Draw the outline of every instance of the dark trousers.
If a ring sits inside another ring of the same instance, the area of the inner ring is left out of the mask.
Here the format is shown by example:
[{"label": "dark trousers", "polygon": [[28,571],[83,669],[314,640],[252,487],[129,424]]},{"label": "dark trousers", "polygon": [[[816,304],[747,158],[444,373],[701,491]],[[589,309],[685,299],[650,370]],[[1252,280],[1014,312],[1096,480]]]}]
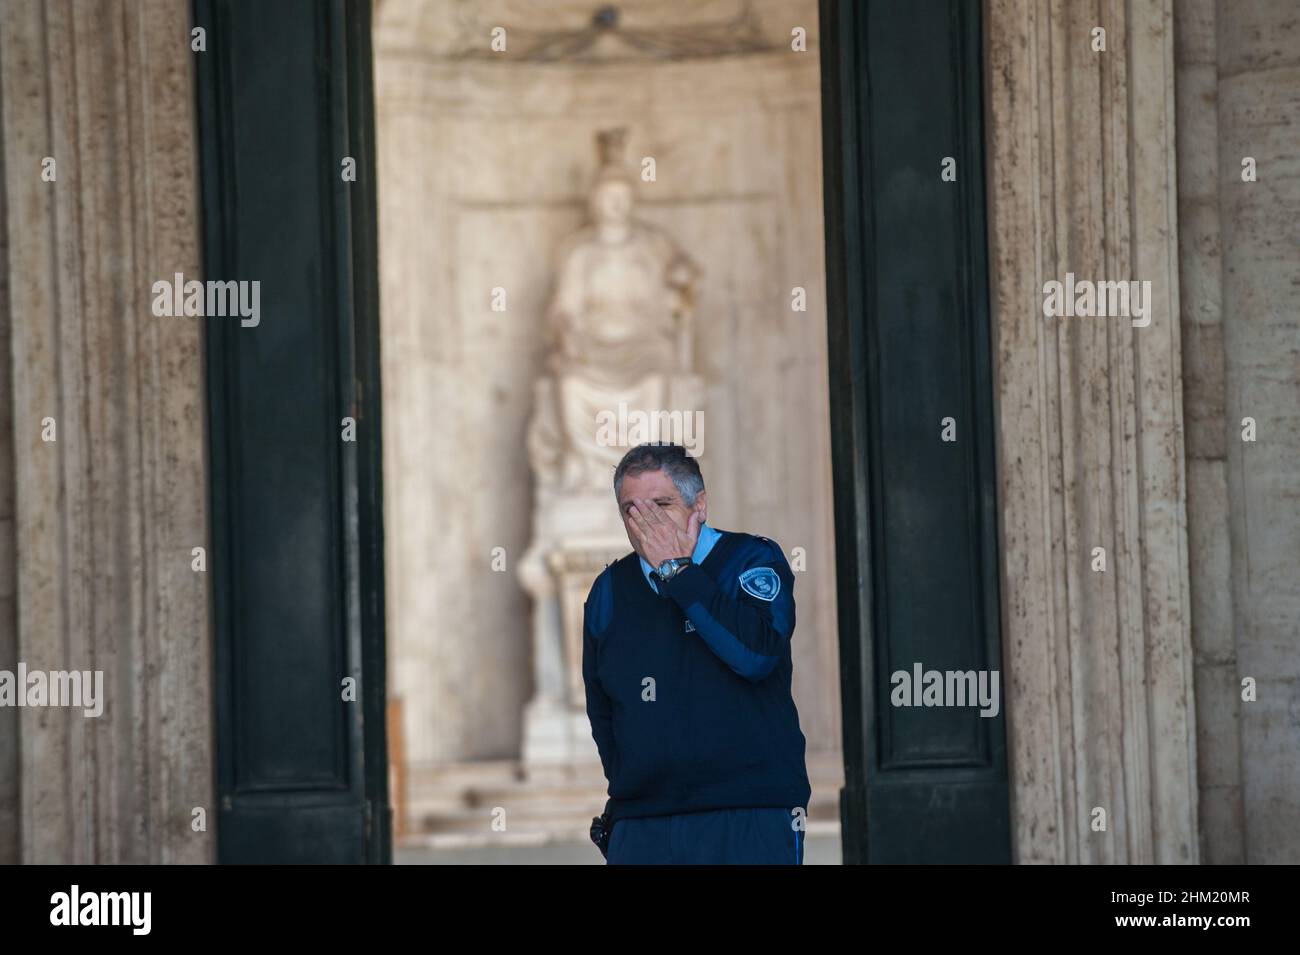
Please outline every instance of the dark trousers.
[{"label": "dark trousers", "polygon": [[607,849],[606,864],[802,864],[805,831],[796,827],[796,816],[785,808],[740,808],[662,816],[621,819],[613,824]]}]

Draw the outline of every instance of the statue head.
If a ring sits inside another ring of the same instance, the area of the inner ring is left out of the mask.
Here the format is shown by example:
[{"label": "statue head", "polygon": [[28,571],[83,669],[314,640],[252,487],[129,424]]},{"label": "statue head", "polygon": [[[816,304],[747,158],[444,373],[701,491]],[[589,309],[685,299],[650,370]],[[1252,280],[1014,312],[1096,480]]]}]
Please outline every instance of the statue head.
[{"label": "statue head", "polygon": [[597,148],[599,165],[589,197],[589,209],[592,220],[599,225],[618,225],[630,222],[634,193],[634,181],[624,167],[623,156],[626,128],[619,128],[599,131],[597,135]]},{"label": "statue head", "polygon": [[621,224],[631,221],[633,190],[630,181],[614,178],[596,182],[589,197],[589,207],[592,220],[598,225]]}]

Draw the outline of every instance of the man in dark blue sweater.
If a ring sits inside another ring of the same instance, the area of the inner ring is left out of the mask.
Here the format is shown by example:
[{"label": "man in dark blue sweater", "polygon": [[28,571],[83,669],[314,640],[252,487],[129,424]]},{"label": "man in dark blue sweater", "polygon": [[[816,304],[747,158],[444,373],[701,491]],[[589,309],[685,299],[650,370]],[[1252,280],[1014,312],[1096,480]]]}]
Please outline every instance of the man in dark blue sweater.
[{"label": "man in dark blue sweater", "polygon": [[583,668],[588,714],[609,787],[606,820],[612,826],[606,848],[607,863],[801,863],[810,788],[805,765],[805,742],[792,696],[793,575],[779,545],[766,538],[707,526],[706,493],[698,464],[679,445],[653,444],[631,448],[614,472],[616,498],[634,552],[608,566],[594,582],[584,607]]}]

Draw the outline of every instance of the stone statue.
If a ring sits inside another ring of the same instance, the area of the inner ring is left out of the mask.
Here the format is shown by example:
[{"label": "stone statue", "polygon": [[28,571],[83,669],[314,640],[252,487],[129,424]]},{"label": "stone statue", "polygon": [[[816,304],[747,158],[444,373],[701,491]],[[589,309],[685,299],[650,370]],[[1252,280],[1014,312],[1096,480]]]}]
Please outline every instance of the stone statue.
[{"label": "stone statue", "polygon": [[635,409],[667,409],[674,398],[671,378],[692,372],[691,343],[695,288],[701,270],[663,231],[632,216],[634,181],[622,164],[624,129],[603,131],[598,137],[600,165],[588,200],[592,222],[565,240],[560,250],[556,288],[547,315],[550,377],[539,379],[535,397],[538,411],[530,437],[530,453],[540,483],[554,483],[570,489],[605,487],[624,448],[599,443],[595,417],[601,410],[615,411],[621,402]]},{"label": "stone statue", "polygon": [[626,171],[622,157],[625,129],[598,133],[599,167],[587,201],[591,222],[567,238],[558,249],[556,288],[546,313],[547,371],[534,384],[534,415],[528,431],[528,452],[536,483],[532,541],[519,566],[519,578],[534,600],[535,693],[526,713],[524,757],[527,766],[572,764],[597,759],[586,716],[581,669],[582,609],[587,591],[601,568],[630,549],[613,498],[612,473],[628,446],[643,440],[682,440],[674,434],[641,435],[622,443],[611,441],[599,422],[628,409],[651,413],[673,409],[701,415],[704,383],[692,370],[693,312],[701,270],[665,232],[633,217],[634,180]]}]

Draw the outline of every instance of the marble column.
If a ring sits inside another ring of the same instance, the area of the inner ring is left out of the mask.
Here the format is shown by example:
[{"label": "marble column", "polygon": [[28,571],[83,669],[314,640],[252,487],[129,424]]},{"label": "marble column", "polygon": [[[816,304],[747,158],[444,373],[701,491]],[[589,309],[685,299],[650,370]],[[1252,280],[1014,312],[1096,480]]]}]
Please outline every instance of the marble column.
[{"label": "marble column", "polygon": [[[151,284],[178,272],[199,277],[195,134],[189,3],[184,0],[7,0],[0,12],[0,71],[8,288],[11,388],[0,404],[12,404],[17,631],[10,648],[29,669],[104,671],[103,716],[86,718],[80,709],[41,707],[19,709],[17,843],[23,863],[187,863],[212,861],[215,823],[207,575],[191,569],[192,547],[206,547],[205,412],[199,320],[153,317]],[[193,809],[206,809],[207,831],[193,831]],[[43,419],[54,419],[56,441],[43,440]],[[55,160],[53,182],[42,179],[45,157]]]},{"label": "marble column", "polygon": [[[986,0],[985,31],[991,282],[998,423],[1004,636],[1015,855],[1020,862],[1163,863],[1198,861],[1196,759],[1188,578],[1177,255],[1171,0],[1102,0],[1096,3],[1031,0]],[[1150,325],[1135,328],[1128,318],[1044,318],[1044,282],[1065,279],[1067,271],[1085,279],[1151,281]],[[1105,52],[1093,51],[1094,27],[1105,29]],[[1093,570],[1097,547],[1105,548],[1105,571]]]}]

